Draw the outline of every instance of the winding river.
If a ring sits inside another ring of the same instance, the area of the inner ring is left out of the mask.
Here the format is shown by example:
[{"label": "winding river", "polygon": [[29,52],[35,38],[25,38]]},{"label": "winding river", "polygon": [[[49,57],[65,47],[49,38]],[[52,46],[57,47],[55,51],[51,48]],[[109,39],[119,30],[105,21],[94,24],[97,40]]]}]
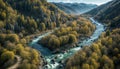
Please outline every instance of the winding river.
[{"label": "winding river", "polygon": [[[31,46],[39,51],[40,51],[44,58],[47,63],[42,69],[63,69],[64,66],[65,65],[60,62],[63,61],[73,55],[82,48],[80,47],[78,47],[72,48],[66,52],[64,53],[52,54],[52,53],[49,49],[44,47],[44,46],[37,44],[38,40],[42,39],[41,38],[46,36],[52,33],[54,31],[50,31],[52,32],[49,32],[39,36],[39,37],[33,40],[30,44],[30,46]],[[92,18],[89,19],[91,20],[94,25],[95,23],[96,28],[95,32],[93,34],[90,38],[84,40],[80,43],[77,45],[81,46],[85,46],[88,45],[88,46],[92,44],[94,41],[98,39],[101,34],[105,29],[104,30],[104,25],[103,25],[94,19]]]}]

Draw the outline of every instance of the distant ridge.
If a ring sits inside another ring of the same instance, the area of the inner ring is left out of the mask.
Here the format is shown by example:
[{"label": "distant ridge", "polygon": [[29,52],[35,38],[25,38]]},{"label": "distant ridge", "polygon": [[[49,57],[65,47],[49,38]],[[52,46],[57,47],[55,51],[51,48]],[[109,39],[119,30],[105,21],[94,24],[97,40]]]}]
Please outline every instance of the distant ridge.
[{"label": "distant ridge", "polygon": [[108,26],[109,24],[111,28],[120,28],[120,11],[119,13],[120,9],[120,0],[114,0],[112,1],[111,1],[96,8],[86,13],[87,14],[89,14],[93,16],[97,19],[107,24]]},{"label": "distant ridge", "polygon": [[98,6],[94,4],[90,4],[80,3],[65,3],[61,2],[59,3],[51,2],[55,5],[61,10],[67,13],[68,14],[82,14],[91,10],[97,7]]}]

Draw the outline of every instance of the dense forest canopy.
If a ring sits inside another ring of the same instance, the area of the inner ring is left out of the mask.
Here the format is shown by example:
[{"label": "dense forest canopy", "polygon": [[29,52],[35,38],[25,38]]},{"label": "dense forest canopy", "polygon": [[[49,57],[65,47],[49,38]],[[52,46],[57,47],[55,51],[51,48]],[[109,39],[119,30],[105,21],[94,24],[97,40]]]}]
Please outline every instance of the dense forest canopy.
[{"label": "dense forest canopy", "polygon": [[65,23],[69,20],[72,20],[72,16],[67,15],[63,12],[62,12],[53,5],[49,3],[48,4],[46,0],[0,0],[0,68],[6,68],[12,65],[16,62],[16,57],[20,57],[22,60],[20,66],[19,64],[19,69],[38,69],[38,68],[41,64],[42,60],[40,56],[41,56],[39,52],[27,46],[28,42],[29,44],[30,38],[28,35],[41,32],[47,30],[54,29],[55,27],[59,27],[60,25]]},{"label": "dense forest canopy", "polygon": [[[95,27],[90,21],[80,16],[68,15],[59,9],[54,5],[50,3],[49,3],[45,0],[0,0],[0,68],[5,69],[16,63],[18,56],[21,60],[18,69],[37,69],[42,66],[43,59],[41,59],[45,57],[41,57],[42,55],[36,50],[28,46],[28,45],[33,37],[30,36],[34,36],[37,34],[43,34],[43,32],[54,30],[51,34],[47,36],[42,38],[38,43],[43,45],[43,46],[48,48],[52,50],[60,49],[61,47],[65,48],[66,46],[70,48],[72,48],[69,46],[76,44],[81,41],[81,37],[82,38],[90,37],[96,28]],[[91,11],[86,13],[92,16],[96,19],[102,22],[108,27],[106,30],[100,37],[97,41],[90,46],[86,46],[76,53],[66,61],[65,69],[119,69],[120,67],[120,11],[119,13],[120,7],[120,1],[118,0],[113,0],[92,10]]]},{"label": "dense forest canopy", "polygon": [[71,20],[72,19],[71,16],[67,15],[63,12],[62,12],[53,5],[49,3],[48,3],[44,0],[43,1],[37,0],[36,1],[28,0],[0,0],[1,1],[0,4],[1,5],[0,8],[0,18],[1,22],[0,20],[1,27],[0,25],[1,33],[8,33],[12,32],[25,34],[30,34],[41,31],[49,29],[56,27],[57,27],[61,24],[65,23],[67,20]]},{"label": "dense forest canopy", "polygon": [[120,61],[120,42],[119,44],[120,40],[120,29],[116,29],[111,32],[108,31],[108,32],[102,34],[99,40],[91,45],[90,47],[87,46],[83,48],[83,49],[78,52],[68,60],[67,64],[66,69],[119,69]]},{"label": "dense forest canopy", "polygon": [[66,25],[61,26],[60,28],[56,30],[51,34],[47,36],[42,38],[39,42],[41,44],[44,46],[45,46],[51,49],[51,50],[55,50],[60,48],[61,47],[65,47],[66,45],[70,47],[72,45],[67,45],[70,44],[78,43],[78,40],[79,42],[81,38],[87,37],[91,36],[95,29],[95,26],[93,24],[92,25],[90,21],[84,18],[80,17],[76,19],[74,19],[76,20],[69,23]]},{"label": "dense forest canopy", "polygon": [[90,46],[86,46],[81,50],[75,54],[75,55],[68,59],[67,63],[66,64],[66,69],[119,69],[120,63],[120,16],[119,18],[120,12],[119,14],[120,6],[119,8],[120,4],[120,1],[118,0],[115,0],[111,1],[96,8],[92,10],[85,14],[88,14],[95,17],[97,19],[102,22],[108,27],[106,32],[105,32],[101,35],[99,40],[94,43]]}]

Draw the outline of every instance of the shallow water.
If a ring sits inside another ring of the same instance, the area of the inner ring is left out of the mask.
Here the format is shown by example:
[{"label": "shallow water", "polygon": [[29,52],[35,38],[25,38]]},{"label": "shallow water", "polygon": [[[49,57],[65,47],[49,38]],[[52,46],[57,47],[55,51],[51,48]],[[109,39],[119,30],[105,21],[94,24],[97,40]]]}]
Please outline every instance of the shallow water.
[{"label": "shallow water", "polygon": [[[37,44],[38,40],[39,40],[44,37],[52,33],[54,31],[50,31],[52,32],[49,32],[39,36],[39,37],[33,40],[30,44],[30,46],[31,46],[41,52],[41,53],[44,57],[45,61],[46,59],[47,65],[44,66],[43,69],[63,69],[64,65],[63,67],[63,64],[59,63],[59,62],[64,60],[75,54],[75,53],[81,49],[81,47],[78,47],[72,48],[66,52],[64,53],[52,54],[50,50],[49,49],[44,47],[44,46]],[[104,25],[103,25],[92,18],[89,19],[91,20],[94,25],[95,23],[96,29],[92,36],[86,40],[84,40],[78,45],[81,46],[87,46],[88,44],[88,46],[92,44],[94,41],[98,39],[101,34],[105,29],[104,30]]]}]

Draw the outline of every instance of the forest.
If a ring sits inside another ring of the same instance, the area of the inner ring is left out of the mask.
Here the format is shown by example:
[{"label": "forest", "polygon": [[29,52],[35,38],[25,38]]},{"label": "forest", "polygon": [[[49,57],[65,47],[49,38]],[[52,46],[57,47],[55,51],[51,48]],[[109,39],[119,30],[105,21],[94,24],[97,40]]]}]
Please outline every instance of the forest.
[{"label": "forest", "polygon": [[1,26],[0,24],[1,33],[12,33],[14,32],[18,34],[21,33],[24,35],[32,34],[34,33],[38,33],[39,31],[43,31],[48,29],[52,29],[59,26],[60,24],[64,23],[68,20],[71,20],[72,18],[71,16],[67,15],[61,11],[57,9],[54,5],[48,3],[44,0],[43,1],[37,0],[33,2],[32,0],[3,0],[5,1],[1,0],[0,1],[0,20],[1,20],[0,22]]},{"label": "forest", "polygon": [[39,41],[40,45],[41,43],[42,45],[47,47],[51,49],[52,50],[57,50],[55,49],[59,50],[59,48],[64,47],[68,46],[67,47],[69,48],[73,46],[73,45],[78,43],[78,40],[79,42],[81,38],[85,38],[91,36],[95,29],[95,26],[92,24],[90,23],[92,22],[86,19],[81,17],[78,17],[75,19],[76,20],[71,22],[60,26],[61,27],[56,30],[51,34],[45,37],[44,37],[40,40]]},{"label": "forest", "polygon": [[39,52],[34,49],[31,48],[27,46],[26,45],[27,42],[26,39],[22,38],[23,39],[19,38],[19,36],[15,34],[0,34],[0,67],[3,68],[9,67],[10,65],[14,64],[16,60],[15,58],[17,58],[14,56],[18,55],[21,56],[19,57],[23,59],[22,60],[21,64],[18,69],[28,69],[32,68],[33,69],[37,69],[38,67],[38,66],[42,60],[38,60],[41,59],[40,54],[39,56]]},{"label": "forest", "polygon": [[[86,26],[86,31],[90,32],[87,34],[86,33],[87,32],[81,31],[81,36],[82,35],[89,36],[93,32],[95,28],[93,30],[92,27],[95,27],[88,21],[87,20],[84,24],[85,20],[81,21],[82,22],[81,24],[79,19],[78,22],[74,21],[75,20],[76,20],[75,16],[65,14],[65,13],[52,4],[51,4],[44,0],[34,0],[36,1],[30,0],[0,0],[0,68],[6,68],[12,65],[17,61],[16,56],[19,56],[22,60],[20,65],[19,65],[18,69],[38,69],[39,66],[42,66],[41,61],[42,63],[41,53],[36,50],[32,48],[29,47],[28,44],[30,42],[31,38],[29,35],[42,33],[42,32],[53,29],[57,27],[61,27],[61,28],[57,30],[50,36],[48,37],[52,37],[57,38],[50,41],[51,44],[48,46],[53,47],[50,45],[54,42],[58,42],[58,43],[58,44],[53,44],[55,45],[54,49],[55,48],[58,46],[64,45],[72,42],[71,41],[71,39],[73,44],[75,42],[79,39],[77,39],[80,32],[78,32],[79,30],[83,30]],[[66,41],[65,43],[59,43],[59,42],[61,41],[57,39],[64,39],[69,38],[70,41]],[[61,34],[53,34],[56,32],[60,32]],[[68,26],[65,24],[73,22],[71,23],[73,24],[68,24]],[[81,25],[81,29],[79,29],[80,27]],[[79,28],[78,29],[78,30],[75,29]],[[91,28],[91,30],[88,29]],[[82,33],[83,32],[84,32],[83,34]],[[78,23],[80,24],[77,24]],[[80,26],[77,26],[78,25]],[[89,26],[91,27],[88,27]],[[60,31],[61,29],[61,32]],[[70,31],[67,31],[68,30]]]},{"label": "forest", "polygon": [[113,0],[94,9],[89,12],[85,13],[88,15],[93,16],[95,16],[93,17],[102,22],[103,22],[103,23],[107,28],[105,32],[103,32],[98,41],[97,41],[90,46],[86,46],[78,52],[73,56],[67,60],[66,64],[66,68],[64,69],[119,69],[120,63],[120,30],[119,26],[120,27],[119,23],[120,21],[120,16],[119,18],[120,13],[118,11],[120,8],[120,7],[117,7],[120,5],[120,1],[118,0]]},{"label": "forest", "polygon": [[66,65],[66,69],[119,69],[120,61],[120,38],[119,40],[120,36],[120,29],[114,29],[114,30],[110,32],[110,31],[105,32],[101,35],[99,40],[91,45],[92,46],[86,46],[81,50],[78,52],[73,56],[69,59],[68,60],[67,64]]},{"label": "forest", "polygon": [[[89,17],[90,16],[91,16],[100,22],[104,25],[106,29],[101,35],[98,40],[94,41],[91,46],[84,46],[77,52],[66,60],[63,64],[65,69],[119,69],[120,67],[120,12],[119,14],[120,6],[120,1],[118,0],[114,0],[100,6],[84,14],[80,15],[69,15],[64,12],[54,5],[54,4],[47,2],[47,0],[0,0],[0,69],[6,69],[15,64],[20,59],[20,63],[17,69],[38,69],[44,67],[44,66],[49,64],[47,61],[45,64],[45,59],[54,62],[50,64],[54,64],[55,60],[50,58],[51,57],[53,57],[57,59],[60,58],[61,53],[56,53],[60,55],[54,56],[54,54],[47,56],[45,56],[46,54],[43,56],[42,52],[28,45],[36,38],[38,38],[38,33],[40,37],[41,36],[45,34],[46,32],[50,32],[53,31],[52,33],[44,37],[37,42],[38,48],[42,45],[44,47],[51,50],[52,51],[64,49],[68,49],[76,47],[79,47],[78,43],[83,41],[84,39],[89,38],[95,32],[96,28],[94,24],[87,18],[85,16]],[[66,56],[67,52],[67,50],[63,55],[65,54]],[[47,57],[48,59],[45,58]]]},{"label": "forest", "polygon": [[29,47],[28,44],[30,42],[30,38],[29,35],[33,34],[40,33],[47,30],[53,29],[60,26],[60,24],[64,24],[67,20],[72,20],[72,16],[67,15],[55,7],[54,5],[47,3],[47,1],[43,0],[34,0],[36,1],[30,0],[0,0],[0,68],[2,68],[4,69],[14,64],[17,60],[16,61],[16,56],[18,56],[22,59],[21,63],[18,68],[19,69],[38,69],[39,66],[42,66],[41,61],[42,63],[41,55],[38,51],[34,49]]}]

